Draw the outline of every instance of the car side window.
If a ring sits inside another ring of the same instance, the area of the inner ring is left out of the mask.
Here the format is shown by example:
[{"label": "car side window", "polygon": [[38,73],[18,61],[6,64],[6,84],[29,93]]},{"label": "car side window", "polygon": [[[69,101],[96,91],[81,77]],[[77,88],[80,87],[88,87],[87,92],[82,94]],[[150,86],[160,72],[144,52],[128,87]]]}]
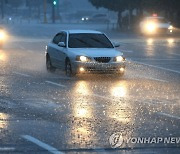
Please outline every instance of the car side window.
[{"label": "car side window", "polygon": [[57,43],[61,42],[61,39],[63,35],[64,34],[60,33],[58,34],[54,37],[53,42],[55,44],[59,44]]}]

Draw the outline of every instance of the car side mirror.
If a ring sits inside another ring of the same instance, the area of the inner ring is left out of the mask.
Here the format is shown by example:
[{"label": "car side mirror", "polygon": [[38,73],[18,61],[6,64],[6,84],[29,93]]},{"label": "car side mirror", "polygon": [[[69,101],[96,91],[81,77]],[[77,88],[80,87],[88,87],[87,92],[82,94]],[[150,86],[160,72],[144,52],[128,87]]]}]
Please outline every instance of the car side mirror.
[{"label": "car side mirror", "polygon": [[66,47],[65,43],[64,42],[60,42],[59,41],[58,46],[62,47]]},{"label": "car side mirror", "polygon": [[116,48],[120,47],[120,43],[113,43],[114,47]]}]

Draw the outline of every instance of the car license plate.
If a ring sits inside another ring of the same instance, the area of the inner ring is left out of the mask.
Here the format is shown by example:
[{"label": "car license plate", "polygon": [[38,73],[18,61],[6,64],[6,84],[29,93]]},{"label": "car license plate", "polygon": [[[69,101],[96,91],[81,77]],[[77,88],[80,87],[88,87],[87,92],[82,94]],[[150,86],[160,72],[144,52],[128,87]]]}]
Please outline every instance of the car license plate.
[{"label": "car license plate", "polygon": [[105,65],[99,65],[98,64],[97,69],[109,69],[113,66],[107,64]]}]

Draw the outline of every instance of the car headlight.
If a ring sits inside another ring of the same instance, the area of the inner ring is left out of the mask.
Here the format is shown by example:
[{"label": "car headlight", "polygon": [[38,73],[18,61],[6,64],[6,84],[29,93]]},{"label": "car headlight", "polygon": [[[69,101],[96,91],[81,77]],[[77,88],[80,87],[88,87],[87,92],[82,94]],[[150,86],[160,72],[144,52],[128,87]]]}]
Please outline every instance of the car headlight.
[{"label": "car headlight", "polygon": [[122,62],[126,60],[125,59],[123,56],[118,56],[114,58],[114,61],[118,62]]},{"label": "car headlight", "polygon": [[171,25],[167,28],[170,30],[174,29],[173,28],[173,26]]},{"label": "car headlight", "polygon": [[91,58],[84,56],[77,56],[76,59],[77,61],[86,62],[91,61]]},{"label": "car headlight", "polygon": [[0,40],[4,40],[6,35],[5,36],[5,32],[4,31],[0,31]]},{"label": "car headlight", "polygon": [[150,22],[146,24],[146,29],[150,32],[154,32],[156,29],[156,24],[152,22]]}]

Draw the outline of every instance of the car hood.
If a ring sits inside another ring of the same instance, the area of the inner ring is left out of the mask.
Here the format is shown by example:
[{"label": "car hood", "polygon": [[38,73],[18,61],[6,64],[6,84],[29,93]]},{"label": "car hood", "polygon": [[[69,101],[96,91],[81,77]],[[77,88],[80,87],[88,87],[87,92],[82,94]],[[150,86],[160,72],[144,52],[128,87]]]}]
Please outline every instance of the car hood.
[{"label": "car hood", "polygon": [[158,23],[157,26],[159,28],[169,28],[170,24],[168,23]]},{"label": "car hood", "polygon": [[97,48],[95,49],[93,48],[89,49],[83,48],[85,49],[79,48],[75,48],[77,49],[69,49],[69,51],[70,53],[75,55],[78,56],[79,54],[79,56],[83,55],[81,56],[96,57],[112,57],[119,56],[123,55],[123,53],[113,48],[114,49],[109,49],[105,48],[101,49]]}]

